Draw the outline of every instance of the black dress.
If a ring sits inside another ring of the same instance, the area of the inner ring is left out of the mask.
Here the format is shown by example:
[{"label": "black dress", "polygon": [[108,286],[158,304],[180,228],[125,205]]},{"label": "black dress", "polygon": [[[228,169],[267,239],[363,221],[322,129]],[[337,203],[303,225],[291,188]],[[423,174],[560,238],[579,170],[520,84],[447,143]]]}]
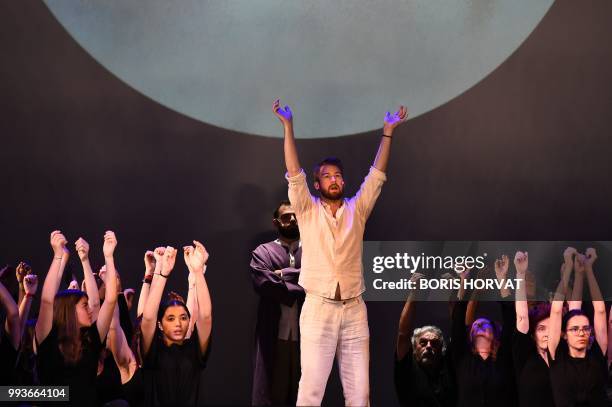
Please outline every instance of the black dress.
[{"label": "black dress", "polygon": [[[90,406],[97,405],[96,381],[98,362],[100,353],[104,346],[100,338],[95,321],[90,327],[81,329],[82,355],[79,361],[73,365],[66,363],[60,351],[56,327],[53,327],[48,335],[37,347],[40,381],[40,385],[56,385],[69,386],[70,404],[77,406]],[[67,405],[65,402],[60,405]]]},{"label": "black dress", "polygon": [[557,407],[610,407],[606,392],[606,385],[608,373],[607,360],[596,341],[587,352],[585,358],[575,358],[569,355],[569,350],[565,341],[561,340],[557,348],[555,361],[549,355],[551,384],[555,401]]},{"label": "black dress", "polygon": [[442,356],[439,369],[434,374],[430,374],[426,370],[421,368],[414,359],[412,346],[410,346],[408,352],[401,360],[397,360],[397,355],[395,356],[394,377],[396,392],[399,402],[401,406],[427,407],[454,407],[456,404],[456,391],[448,354]]},{"label": "black dress", "polygon": [[490,356],[485,360],[479,355],[472,352],[469,346],[468,337],[465,322],[465,318],[467,307],[467,301],[460,301],[455,304],[453,311],[451,336],[452,358],[457,381],[458,397],[458,407],[477,407],[484,406],[507,407],[515,407],[517,403],[516,389],[512,361],[512,327],[515,323],[515,311],[513,302],[500,301],[503,318],[503,326],[507,328],[502,331],[501,344],[495,360]]},{"label": "black dress", "polygon": [[210,341],[206,352],[203,356],[200,351],[197,329],[194,329],[190,338],[186,339],[182,345],[173,344],[167,347],[160,335],[155,335],[148,353],[144,359],[145,405],[150,406],[194,406],[198,405],[200,377],[210,353],[211,345]]},{"label": "black dress", "polygon": [[124,396],[125,394],[125,400],[129,403],[130,407],[135,407],[144,406],[145,398],[145,391],[144,393],[145,386],[144,382],[143,371],[141,368],[137,368],[130,380],[122,385]]},{"label": "black dress", "polygon": [[18,352],[13,346],[9,337],[4,328],[4,323],[0,329],[0,356],[2,359],[2,363],[0,367],[0,385],[17,384],[14,379],[15,365],[17,360]]},{"label": "black dress", "polygon": [[513,355],[519,399],[519,406],[524,407],[555,407],[550,379],[549,367],[544,360],[539,354],[533,338],[528,334],[524,334],[515,329],[513,339]]}]

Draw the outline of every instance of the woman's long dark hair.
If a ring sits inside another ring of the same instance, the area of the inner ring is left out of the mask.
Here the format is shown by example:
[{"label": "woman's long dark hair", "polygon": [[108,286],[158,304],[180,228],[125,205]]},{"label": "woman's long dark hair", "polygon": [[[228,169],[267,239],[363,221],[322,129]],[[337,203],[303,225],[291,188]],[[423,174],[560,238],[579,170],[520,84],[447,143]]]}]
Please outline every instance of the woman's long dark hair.
[{"label": "woman's long dark hair", "polygon": [[72,365],[77,364],[81,357],[83,346],[83,340],[77,318],[76,311],[76,306],[80,299],[87,296],[85,292],[78,290],[63,290],[56,293],[53,310],[53,325],[57,331],[58,346],[66,364]]}]

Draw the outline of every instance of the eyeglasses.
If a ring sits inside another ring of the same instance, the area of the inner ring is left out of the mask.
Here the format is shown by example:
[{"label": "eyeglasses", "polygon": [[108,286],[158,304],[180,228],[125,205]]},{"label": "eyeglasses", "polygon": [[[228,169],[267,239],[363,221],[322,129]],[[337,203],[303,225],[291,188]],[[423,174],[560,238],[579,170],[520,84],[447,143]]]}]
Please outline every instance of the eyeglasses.
[{"label": "eyeglasses", "polygon": [[280,215],[278,219],[283,223],[286,224],[292,222],[297,222],[297,220],[295,214],[296,213],[285,213],[281,215]]},{"label": "eyeglasses", "polygon": [[582,333],[583,333],[587,335],[591,334],[592,328],[591,326],[585,326],[581,327],[575,326],[573,326],[569,328],[568,327],[567,331],[570,332],[575,335]]}]

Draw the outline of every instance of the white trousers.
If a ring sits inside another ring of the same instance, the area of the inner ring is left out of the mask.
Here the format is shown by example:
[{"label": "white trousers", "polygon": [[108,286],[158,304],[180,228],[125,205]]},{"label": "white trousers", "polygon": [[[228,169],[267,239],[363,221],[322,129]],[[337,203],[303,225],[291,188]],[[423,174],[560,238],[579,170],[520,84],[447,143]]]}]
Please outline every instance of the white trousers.
[{"label": "white trousers", "polygon": [[369,406],[369,331],[366,306],[361,296],[348,300],[337,301],[313,295],[307,294],[300,315],[301,376],[299,384],[297,406],[320,406],[323,398],[326,386],[335,355],[337,358],[346,406]]}]

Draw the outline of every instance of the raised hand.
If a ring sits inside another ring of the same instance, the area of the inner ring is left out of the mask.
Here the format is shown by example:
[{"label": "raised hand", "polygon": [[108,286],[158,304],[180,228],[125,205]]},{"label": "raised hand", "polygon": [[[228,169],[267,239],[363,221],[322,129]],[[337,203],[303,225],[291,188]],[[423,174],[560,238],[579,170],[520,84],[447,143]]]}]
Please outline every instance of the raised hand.
[{"label": "raised hand", "polygon": [[25,276],[31,273],[31,267],[26,263],[22,261],[17,265],[16,270],[16,278],[18,282],[18,283],[22,284]]},{"label": "raised hand", "polygon": [[100,269],[99,270],[98,275],[103,282],[105,282],[106,276],[106,265],[102,265]]},{"label": "raised hand", "polygon": [[580,253],[577,253],[574,259],[574,272],[578,274],[580,274],[584,273],[585,269],[585,265],[587,261],[587,260],[586,256]]},{"label": "raised hand", "polygon": [[153,252],[154,258],[156,262],[157,263],[161,264],[164,255],[165,249],[165,247],[157,247]]},{"label": "raised hand", "polygon": [[415,289],[415,290],[419,290],[419,283],[418,283],[420,279],[424,278],[424,276],[422,273],[414,272],[409,280],[409,281]]},{"label": "raised hand", "polygon": [[568,247],[564,250],[563,255],[565,263],[569,264],[573,263],[573,256],[577,254],[577,250],[575,248],[571,247]]},{"label": "raised hand", "polygon": [[494,264],[495,268],[495,273],[498,280],[507,278],[506,277],[508,272],[509,263],[509,259],[507,255],[502,255],[502,257],[497,259]]},{"label": "raised hand", "polygon": [[585,255],[586,259],[585,264],[588,267],[592,267],[592,266],[597,259],[597,254],[595,249],[593,248],[587,248]]},{"label": "raised hand", "polygon": [[279,119],[284,126],[288,126],[292,125],[292,112],[289,106],[287,104],[284,108],[280,107],[280,103],[279,98],[273,102],[272,109],[274,113]]},{"label": "raised hand", "polygon": [[187,266],[190,273],[189,278],[193,278],[191,276],[191,272],[193,271],[190,258],[193,253],[195,249],[193,246],[184,246],[183,249],[184,261]]},{"label": "raised hand", "polygon": [[194,254],[191,259],[192,259],[192,267],[197,270],[201,268],[202,270],[206,264],[209,257],[209,254],[201,242],[194,240],[195,248]]},{"label": "raised hand", "polygon": [[172,271],[174,267],[176,258],[176,254],[177,250],[169,246],[165,248],[164,254],[162,260],[162,268],[161,272],[163,276],[168,276]]},{"label": "raised hand", "polygon": [[515,255],[514,262],[515,267],[517,272],[517,275],[524,277],[526,273],[528,266],[528,253],[526,252],[517,251]]},{"label": "raised hand", "polygon": [[104,237],[103,252],[105,257],[112,257],[114,253],[114,251],[117,245],[117,242],[115,234],[113,231],[106,231]]},{"label": "raised hand", "polygon": [[50,241],[54,254],[55,258],[61,258],[70,255],[66,246],[68,242],[63,234],[58,230],[52,232],[50,237]]},{"label": "raised hand", "polygon": [[400,106],[398,111],[394,113],[387,112],[385,116],[383,130],[383,134],[388,135],[386,136],[391,136],[396,127],[397,127],[406,120],[408,114],[406,107]]},{"label": "raised hand", "polygon": [[153,273],[156,265],[157,260],[154,252],[149,250],[145,252],[144,258],[145,270],[145,276],[154,274]]},{"label": "raised hand", "polygon": [[38,286],[38,282],[37,275],[31,274],[29,274],[24,277],[24,290],[26,295],[30,295],[32,296],[36,294]]},{"label": "raised hand", "polygon": [[87,241],[86,242],[83,238],[79,238],[75,243],[75,248],[79,257],[82,263],[83,262],[87,260],[88,260],[89,249],[89,245]]}]

